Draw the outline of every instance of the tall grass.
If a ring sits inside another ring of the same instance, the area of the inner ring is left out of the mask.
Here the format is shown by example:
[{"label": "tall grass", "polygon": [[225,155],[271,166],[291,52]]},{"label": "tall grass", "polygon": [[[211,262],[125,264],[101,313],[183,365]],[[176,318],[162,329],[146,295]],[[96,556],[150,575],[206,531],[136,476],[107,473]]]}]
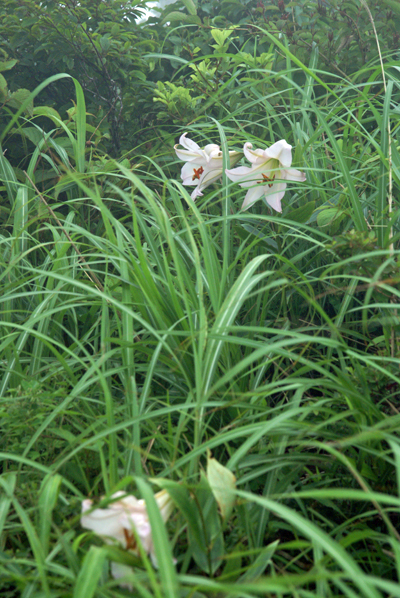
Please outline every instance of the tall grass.
[{"label": "tall grass", "polygon": [[[135,596],[294,596],[399,596],[399,515],[400,465],[398,394],[398,222],[396,213],[389,215],[385,202],[387,163],[386,122],[393,117],[395,92],[370,98],[370,87],[380,85],[379,71],[372,67],[368,83],[340,81],[337,88],[314,95],[314,87],[322,85],[315,53],[306,68],[277,40],[273,41],[286,58],[287,70],[281,74],[281,105],[271,110],[270,98],[253,95],[250,84],[242,90],[248,104],[240,107],[241,128],[236,128],[239,110],[220,119],[194,123],[189,135],[240,148],[247,139],[260,148],[283,136],[296,147],[295,163],[307,172],[307,183],[286,193],[284,215],[271,214],[261,202],[245,213],[239,211],[243,192],[224,181],[195,204],[179,181],[176,160],[161,170],[154,155],[130,166],[120,161],[105,170],[85,153],[85,103],[78,82],[75,129],[60,123],[69,149],[49,165],[59,176],[53,188],[41,188],[34,178],[35,162],[53,143],[51,134],[36,148],[22,184],[4,155],[1,159],[1,175],[12,213],[1,234],[1,426],[0,569],[4,596],[117,596],[129,593],[108,576],[109,559],[123,561],[135,567],[127,579]],[[160,568],[155,571],[144,555],[140,565],[129,556],[84,531],[78,523],[82,498],[109,496],[119,489],[142,494],[149,508]],[[203,470],[208,449],[237,476],[237,502],[233,515],[223,524],[206,494]],[[178,506],[165,531],[149,484],[167,488]],[[393,164],[394,182],[398,183],[395,149]],[[295,83],[303,72],[305,86]]]}]

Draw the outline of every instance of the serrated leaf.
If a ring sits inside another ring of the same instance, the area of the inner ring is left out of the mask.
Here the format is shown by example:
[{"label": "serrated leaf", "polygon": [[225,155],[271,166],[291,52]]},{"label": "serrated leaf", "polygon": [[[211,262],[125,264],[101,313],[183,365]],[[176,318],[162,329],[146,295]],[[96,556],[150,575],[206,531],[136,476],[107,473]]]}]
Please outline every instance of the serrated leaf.
[{"label": "serrated leaf", "polygon": [[221,515],[224,520],[231,514],[235,500],[236,477],[230,470],[220,464],[216,459],[211,457],[211,452],[208,450],[207,457],[207,480],[220,509]]},{"label": "serrated leaf", "polygon": [[34,145],[38,145],[41,140],[43,140],[43,131],[35,127],[23,127],[25,128],[21,128],[18,132],[24,137],[30,140]]}]

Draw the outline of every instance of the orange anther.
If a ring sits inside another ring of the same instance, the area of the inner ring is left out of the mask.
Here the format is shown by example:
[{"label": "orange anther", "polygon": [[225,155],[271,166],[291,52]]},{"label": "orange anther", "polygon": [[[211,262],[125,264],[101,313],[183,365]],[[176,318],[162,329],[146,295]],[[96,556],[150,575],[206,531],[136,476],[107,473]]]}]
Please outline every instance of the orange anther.
[{"label": "orange anther", "polygon": [[137,548],[137,544],[133,534],[126,529],[124,527],[123,532],[125,537],[126,543],[126,550],[130,550],[130,549],[134,550]]},{"label": "orange anther", "polygon": [[193,169],[194,173],[192,179],[193,182],[196,179],[200,179],[201,174],[203,174],[204,170],[205,169],[201,166],[200,168],[196,169],[195,168]]},{"label": "orange anther", "polygon": [[273,182],[275,179],[275,173],[272,177],[268,177],[266,174],[262,173],[263,180],[261,181],[257,181],[257,184],[264,183],[268,183],[268,186],[271,187],[273,186]]}]

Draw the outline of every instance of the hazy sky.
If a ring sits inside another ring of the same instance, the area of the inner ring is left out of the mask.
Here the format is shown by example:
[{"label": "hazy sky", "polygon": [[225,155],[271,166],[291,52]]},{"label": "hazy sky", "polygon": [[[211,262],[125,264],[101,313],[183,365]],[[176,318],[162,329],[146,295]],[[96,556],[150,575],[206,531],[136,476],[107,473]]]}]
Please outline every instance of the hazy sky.
[{"label": "hazy sky", "polygon": [[[148,14],[148,15],[152,13],[151,9],[155,9],[158,7],[162,9],[169,4],[170,4],[176,1],[177,0],[160,0],[156,1],[151,1],[147,2],[147,6],[149,7]],[[145,17],[140,20],[143,20],[147,17]]]}]

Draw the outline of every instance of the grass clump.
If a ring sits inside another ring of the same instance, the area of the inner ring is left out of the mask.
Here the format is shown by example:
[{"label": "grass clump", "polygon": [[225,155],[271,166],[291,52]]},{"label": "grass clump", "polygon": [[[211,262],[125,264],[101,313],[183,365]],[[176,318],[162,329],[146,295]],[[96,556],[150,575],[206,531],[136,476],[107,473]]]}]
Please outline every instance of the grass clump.
[{"label": "grass clump", "polygon": [[[86,102],[78,81],[75,126],[62,123],[39,141],[23,174],[1,154],[4,205],[9,202],[1,230],[0,273],[1,280],[0,403],[1,421],[0,576],[4,596],[164,596],[327,596],[399,596],[399,485],[398,252],[399,225],[397,209],[385,197],[398,192],[395,86],[387,84],[386,95],[370,91],[383,85],[374,67],[367,83],[338,79],[336,86],[326,86],[315,64],[305,67],[277,40],[273,40],[286,57],[287,70],[280,73],[279,102],[271,113],[271,95],[259,96],[248,83],[241,108],[216,120],[203,118],[188,127],[188,136],[201,146],[217,143],[225,157],[219,180],[208,186],[194,204],[181,181],[172,143],[178,127],[163,139],[163,153],[112,161],[86,150]],[[246,211],[239,210],[246,191],[226,180],[228,150],[241,151],[245,142],[262,149],[283,138],[293,146],[294,165],[306,173],[306,182],[288,184],[281,214],[261,199]],[[81,502],[89,497],[97,508],[112,509],[113,495],[120,491],[144,498],[159,569],[154,569],[131,528],[128,547],[84,530],[79,523]],[[166,489],[175,507],[165,528],[152,491]],[[125,566],[123,583],[109,575],[109,562]],[[387,123],[392,119],[393,162],[388,161]],[[3,135],[11,134],[13,126],[26,126],[17,111]],[[54,178],[35,176],[40,159]],[[208,467],[214,460],[221,468],[213,479]],[[229,481],[218,489],[217,476]],[[306,88],[295,83],[305,76]]]}]

